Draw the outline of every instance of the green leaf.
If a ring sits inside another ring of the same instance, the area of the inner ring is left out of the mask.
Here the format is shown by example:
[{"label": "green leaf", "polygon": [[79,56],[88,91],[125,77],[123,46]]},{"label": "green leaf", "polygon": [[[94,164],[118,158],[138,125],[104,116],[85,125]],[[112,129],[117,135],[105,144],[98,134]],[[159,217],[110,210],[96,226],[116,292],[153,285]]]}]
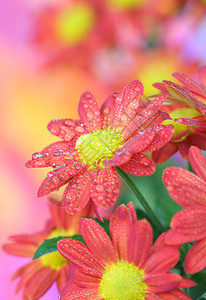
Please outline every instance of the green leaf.
[{"label": "green leaf", "polygon": [[195,281],[198,284],[190,289],[190,294],[192,298],[193,299],[197,300],[201,300],[206,299],[206,271],[204,268],[204,270],[191,276],[191,279]]},{"label": "green leaf", "polygon": [[[46,254],[57,251],[57,242],[62,239],[69,238],[71,238],[82,242],[85,243],[83,237],[80,235],[76,235],[72,236],[58,236],[60,237],[45,240],[39,247],[35,253],[33,259],[36,259]],[[104,219],[104,223],[103,223],[97,219],[95,219],[96,222],[100,225],[101,225],[108,235],[110,235],[109,232],[109,220]]]},{"label": "green leaf", "polygon": [[35,253],[33,259],[36,259],[46,254],[57,251],[57,242],[62,239],[69,238],[71,238],[80,241],[84,243],[83,237],[80,235],[75,235],[70,237],[68,236],[60,236],[56,238],[45,240],[39,247]]}]

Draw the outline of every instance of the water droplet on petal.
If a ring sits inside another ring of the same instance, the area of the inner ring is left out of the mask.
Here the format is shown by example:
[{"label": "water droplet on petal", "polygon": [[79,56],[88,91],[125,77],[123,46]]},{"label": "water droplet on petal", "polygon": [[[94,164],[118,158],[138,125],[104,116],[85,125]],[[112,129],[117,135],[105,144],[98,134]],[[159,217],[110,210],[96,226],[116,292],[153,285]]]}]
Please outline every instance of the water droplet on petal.
[{"label": "water droplet on petal", "polygon": [[87,115],[88,121],[91,121],[93,118],[94,117],[92,112],[87,112]]},{"label": "water droplet on petal", "polygon": [[96,185],[95,188],[96,192],[101,193],[104,191],[104,186],[102,185]]},{"label": "water droplet on petal", "polygon": [[110,113],[110,107],[109,109],[108,107],[104,109],[103,112],[106,116],[107,115]]},{"label": "water droplet on petal", "polygon": [[144,165],[145,166],[150,166],[151,165],[151,161],[150,158],[146,157],[145,157],[140,160],[140,164]]}]

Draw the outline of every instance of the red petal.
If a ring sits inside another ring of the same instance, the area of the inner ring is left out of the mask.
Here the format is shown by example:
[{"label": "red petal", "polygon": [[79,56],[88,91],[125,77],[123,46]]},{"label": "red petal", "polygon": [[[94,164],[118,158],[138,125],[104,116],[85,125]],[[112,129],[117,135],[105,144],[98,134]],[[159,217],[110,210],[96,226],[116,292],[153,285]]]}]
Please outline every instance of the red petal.
[{"label": "red petal", "polygon": [[164,273],[162,274],[157,274],[150,276],[146,276],[146,278],[144,281],[147,286],[148,284],[148,292],[153,293],[159,293],[168,292],[178,288],[181,280],[181,276],[178,275],[173,273]]},{"label": "red petal", "polygon": [[143,94],[143,84],[138,80],[134,80],[125,86],[121,94],[117,95],[116,99],[115,100],[115,112],[113,122],[113,126],[115,126],[126,127],[129,122],[133,119],[136,114],[138,108]]},{"label": "red petal", "polygon": [[122,170],[130,174],[132,174],[138,176],[146,176],[150,175],[154,173],[156,169],[155,165],[151,159],[147,156],[142,153],[137,153],[133,155],[129,161],[119,166]]},{"label": "red petal", "polygon": [[32,160],[31,160],[26,163],[26,167],[32,168],[35,167],[41,168],[42,167],[47,167],[51,166],[53,167],[60,166],[66,163],[70,160],[78,156],[76,150],[70,148],[69,144],[65,142],[56,142],[45,148],[45,149],[38,153],[34,153],[32,156]]},{"label": "red petal", "polygon": [[183,86],[190,90],[198,94],[202,94],[203,91],[199,84],[198,84],[188,76],[180,72],[176,72],[178,73],[174,73],[173,76],[185,85]]},{"label": "red petal", "polygon": [[172,247],[165,247],[148,258],[143,268],[147,275],[148,274],[154,274],[167,272],[175,266],[179,259],[180,253],[179,255],[179,251],[176,248]]},{"label": "red petal", "polygon": [[151,127],[149,128],[154,128],[161,125],[162,122],[167,119],[171,119],[169,115],[166,112],[159,110],[156,114],[151,117],[145,122],[143,127],[146,128]]},{"label": "red petal", "polygon": [[84,288],[80,289],[68,292],[65,296],[60,296],[60,299],[63,300],[73,300],[77,299],[81,300],[83,299],[98,300],[102,300],[102,298],[100,297],[98,289],[97,289]]},{"label": "red petal", "polygon": [[163,163],[174,154],[176,153],[178,149],[178,145],[177,143],[169,142],[167,144],[158,150],[152,152],[152,157],[153,161],[157,164],[161,164]]},{"label": "red petal", "polygon": [[187,288],[195,286],[196,284],[194,281],[186,277],[182,276],[181,277],[181,282],[179,287],[182,288]]},{"label": "red petal", "polygon": [[204,88],[205,87],[206,89],[206,66],[202,66],[204,67],[199,68],[198,73],[197,71],[199,81],[200,81]]},{"label": "red petal", "polygon": [[76,240],[70,239],[63,239],[57,242],[57,246],[58,250],[62,256],[76,265],[80,268],[82,272],[92,276],[94,276],[101,279],[102,273],[104,270],[102,266],[99,263],[96,258],[91,252],[86,245]]},{"label": "red petal", "polygon": [[70,277],[73,282],[79,287],[84,288],[98,288],[99,284],[99,278],[92,276],[89,275],[82,272],[81,268],[77,267],[75,264],[71,263],[70,264],[70,269],[71,277]]},{"label": "red petal", "polygon": [[72,160],[65,166],[63,166],[56,169],[48,173],[46,178],[45,179],[42,183],[38,191],[38,197],[42,197],[49,193],[50,193],[56,190],[70,181],[72,177],[83,171],[83,170],[86,166],[87,165],[83,165],[80,161]]},{"label": "red petal", "polygon": [[196,273],[202,270],[206,267],[206,238],[203,239],[195,243],[191,248],[187,254],[185,261],[185,264],[184,264],[186,272],[189,273]]},{"label": "red petal", "polygon": [[199,206],[195,206],[197,207],[193,207],[187,208],[179,212],[174,216],[173,217],[171,223],[171,228],[175,231],[179,233],[187,236],[189,235],[190,236],[190,240],[188,241],[193,241],[206,237],[206,208]]},{"label": "red petal", "polygon": [[117,257],[120,260],[127,260],[128,254],[128,240],[129,236],[132,226],[131,218],[128,209],[124,206],[126,205],[120,205],[115,211],[111,218],[110,223],[110,232],[113,245],[114,246]]},{"label": "red petal", "polygon": [[156,150],[162,147],[171,140],[171,139],[173,135],[174,130],[173,126],[169,125],[165,126],[166,125],[161,125],[156,129],[154,138],[152,142],[149,146],[145,148],[143,152],[151,152]]},{"label": "red petal", "polygon": [[130,201],[127,205],[127,208],[129,211],[132,221],[133,225],[137,220],[137,218],[135,208],[133,203],[131,202]]},{"label": "red petal", "polygon": [[167,91],[178,101],[179,99],[180,104],[185,104],[195,108],[200,114],[206,114],[206,106],[200,101],[191,94],[186,90],[173,82],[164,80],[163,82],[166,84]]},{"label": "red petal", "polygon": [[181,155],[185,160],[189,160],[188,156],[189,154],[189,149],[191,145],[190,144],[187,140],[183,140],[183,141],[178,143],[178,148],[179,152]]},{"label": "red petal", "polygon": [[186,242],[190,242],[191,240],[191,235],[189,234],[181,234],[181,233],[171,229],[170,231],[169,229],[168,235],[166,239],[166,243],[172,246],[174,245],[176,245],[174,246],[179,245]]},{"label": "red petal", "polygon": [[141,152],[149,145],[151,144],[155,136],[155,130],[154,130],[150,128],[148,129],[139,131],[137,134],[128,140],[128,141],[124,146],[124,147],[120,149],[120,150],[124,148],[132,151],[132,153]]},{"label": "red petal", "polygon": [[5,252],[11,255],[19,256],[24,257],[33,257],[33,256],[36,251],[38,247],[38,245],[23,243],[12,243],[10,244],[4,244],[2,247]]},{"label": "red petal", "polygon": [[147,104],[145,108],[141,109],[142,110],[137,113],[136,117],[133,118],[125,129],[126,132],[125,137],[125,138],[129,135],[137,130],[140,126],[145,129],[144,123],[147,124],[146,122],[154,115],[157,113],[160,107],[165,101],[167,97],[167,95],[160,95],[152,101]]},{"label": "red petal", "polygon": [[180,205],[186,207],[197,205],[201,205],[206,206],[206,183],[201,179],[194,174],[184,169],[176,167],[169,167],[164,170],[162,178],[163,182],[167,189],[171,197]]},{"label": "red petal", "polygon": [[115,99],[117,96],[117,94],[112,94],[111,96],[106,99],[102,106],[100,110],[100,112],[102,120],[102,128],[107,128],[111,126],[112,128],[113,126],[113,124],[112,124],[115,111]]},{"label": "red petal", "polygon": [[24,291],[24,299],[31,299],[29,298],[37,299],[41,297],[42,295],[46,293],[46,292],[54,282],[55,281],[58,274],[58,272],[48,267],[45,267],[33,275],[31,279],[26,285],[26,287]]},{"label": "red petal", "polygon": [[129,236],[128,243],[128,260],[129,262],[133,262],[138,268],[141,268],[143,264],[144,264],[149,254],[152,245],[153,239],[153,235],[151,226],[147,220],[139,220],[141,221],[136,221],[136,222],[133,226]]},{"label": "red petal", "polygon": [[[153,245],[152,250],[151,248],[150,255],[151,255],[159,251],[165,247],[169,245],[166,244],[166,241],[165,241],[167,237],[170,233],[169,232],[165,232],[161,234],[157,239]],[[174,248],[175,246],[178,250],[181,246],[181,244],[177,245],[174,245]]]},{"label": "red petal", "polygon": [[83,93],[80,99],[79,106],[78,111],[79,109],[79,115],[83,123],[87,126],[90,131],[91,132],[102,129],[101,128],[101,122],[100,111],[97,103],[95,97],[91,94],[92,93],[88,91],[84,93]]},{"label": "red petal", "polygon": [[188,139],[191,144],[198,147],[199,148],[203,150],[206,150],[206,134],[204,133],[198,132],[196,132],[188,136]]},{"label": "red petal", "polygon": [[174,119],[174,121],[179,123],[182,124],[190,126],[194,126],[204,130],[206,129],[206,117],[202,115],[192,118],[182,118]]},{"label": "red petal", "polygon": [[116,202],[119,192],[119,182],[117,178],[117,173],[115,169],[110,167],[109,167],[101,169],[97,168],[91,173],[92,179],[92,181],[90,185],[90,191],[92,199],[95,204],[96,205],[105,208],[110,207]]},{"label": "red petal", "polygon": [[201,178],[206,182],[206,159],[201,152],[197,147],[192,146],[190,149],[189,154],[189,160],[193,169],[197,175]]},{"label": "red petal", "polygon": [[192,300],[192,298],[191,298],[185,294],[185,293],[178,289],[176,289],[168,293],[161,293],[157,295],[161,297],[159,298],[162,300]]},{"label": "red petal", "polygon": [[89,200],[90,196],[89,184],[90,182],[90,174],[91,173],[87,172],[76,176],[71,179],[64,192],[62,200],[63,204],[64,207],[67,212],[71,214],[80,212],[86,205]]},{"label": "red petal", "polygon": [[[76,134],[80,134],[80,132],[76,131],[76,127],[77,125],[75,121],[70,119],[61,119],[59,120],[55,119],[57,120],[52,120],[48,125],[48,127],[47,127],[51,134],[55,135],[67,142],[71,140]],[[83,135],[85,133],[84,130],[82,130],[81,134],[82,133]],[[83,127],[81,128],[83,129]]]},{"label": "red petal", "polygon": [[81,219],[80,222],[80,230],[83,237],[87,245],[90,250],[101,264],[101,265],[106,267],[106,265],[113,263],[111,262],[116,262],[116,258],[114,248],[110,239],[102,227],[93,220],[91,219]]},{"label": "red petal", "polygon": [[68,262],[66,265],[59,270],[59,274],[56,281],[57,281],[57,283],[58,291],[61,292],[66,285],[66,284],[68,281],[70,277],[70,270],[69,272],[70,266],[72,264],[68,264]]}]

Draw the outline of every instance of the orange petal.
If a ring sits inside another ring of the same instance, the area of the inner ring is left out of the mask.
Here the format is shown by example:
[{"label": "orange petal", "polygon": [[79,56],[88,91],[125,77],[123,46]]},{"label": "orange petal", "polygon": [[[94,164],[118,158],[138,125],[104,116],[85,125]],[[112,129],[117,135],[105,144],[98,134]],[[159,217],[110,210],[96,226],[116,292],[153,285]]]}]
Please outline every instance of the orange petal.
[{"label": "orange petal", "polygon": [[191,248],[187,254],[185,261],[185,264],[184,264],[186,272],[189,273],[196,273],[202,270],[206,267],[206,238],[196,242]]}]

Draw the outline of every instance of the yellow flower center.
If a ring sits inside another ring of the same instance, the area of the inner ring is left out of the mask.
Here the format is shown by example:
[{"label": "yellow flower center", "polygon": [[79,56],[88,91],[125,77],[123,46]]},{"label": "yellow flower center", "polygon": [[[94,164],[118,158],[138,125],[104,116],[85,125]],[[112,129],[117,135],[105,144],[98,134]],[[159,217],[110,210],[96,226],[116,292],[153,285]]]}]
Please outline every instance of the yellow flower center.
[{"label": "yellow flower center", "polygon": [[85,40],[87,36],[91,30],[94,26],[95,20],[95,14],[91,7],[88,4],[84,3],[76,3],[69,7],[69,8],[62,11],[58,16],[56,20],[56,32],[58,37],[63,43],[67,43],[71,45],[76,45]]},{"label": "yellow flower center", "polygon": [[141,6],[145,1],[141,0],[107,0],[108,4],[116,8],[121,9],[126,9],[124,10],[136,8]]},{"label": "yellow flower center", "polygon": [[180,133],[184,131],[189,128],[190,128],[191,131],[193,126],[192,126],[181,124],[177,122],[174,121],[174,119],[183,118],[193,118],[200,115],[195,109],[189,107],[187,108],[182,108],[176,109],[170,113],[169,113],[172,120],[164,120],[162,124],[166,125],[171,124],[173,125],[175,129],[174,136],[176,136]]},{"label": "yellow flower center", "polygon": [[83,135],[78,138],[75,149],[79,152],[79,156],[83,163],[88,164],[92,170],[98,166],[104,168],[104,160],[112,157],[115,150],[122,147],[122,137],[119,130],[112,129],[108,128],[104,128],[106,129],[96,131],[92,133]]},{"label": "yellow flower center", "polygon": [[133,263],[129,263],[125,261],[118,261],[120,262],[114,263],[106,268],[101,280],[99,287],[101,297],[105,300],[144,300],[146,297],[146,293],[147,285],[143,282],[144,274],[143,270],[139,270]]},{"label": "yellow flower center", "polygon": [[[43,255],[45,256],[40,257],[41,262],[44,266],[48,266],[53,269],[56,270],[58,270],[62,268],[68,261],[57,251],[50,253]],[[73,230],[66,230],[62,228],[57,228],[51,232],[48,236],[47,239],[50,239],[55,238],[61,236],[71,236],[75,233],[71,231]]]}]

